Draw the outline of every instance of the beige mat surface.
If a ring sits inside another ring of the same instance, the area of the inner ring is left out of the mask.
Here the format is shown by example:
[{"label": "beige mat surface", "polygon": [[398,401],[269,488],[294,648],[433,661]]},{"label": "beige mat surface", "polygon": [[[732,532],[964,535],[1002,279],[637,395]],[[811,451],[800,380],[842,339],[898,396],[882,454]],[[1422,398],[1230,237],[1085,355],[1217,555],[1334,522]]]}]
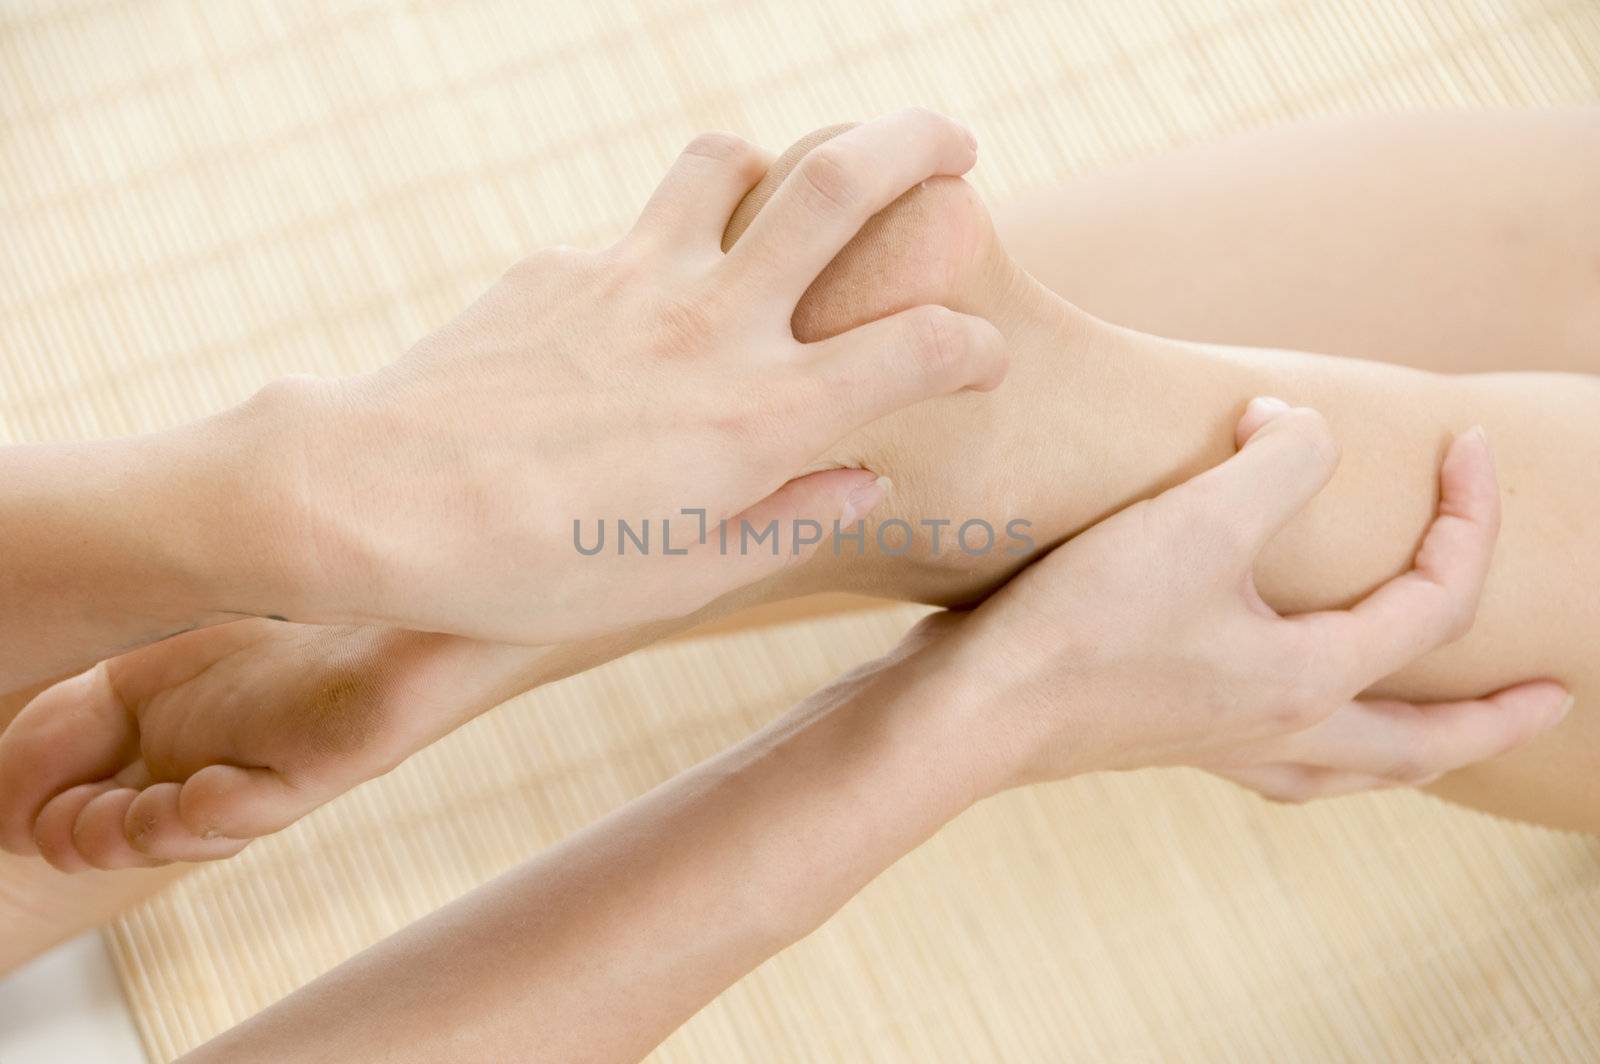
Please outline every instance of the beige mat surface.
[{"label": "beige mat surface", "polygon": [[[955,112],[977,128],[985,157],[975,180],[990,198],[1182,142],[1312,114],[1449,105],[1531,105],[1600,100],[1600,5],[1591,0],[1097,0],[1093,2],[673,0],[326,2],[0,1],[0,439],[64,439],[154,428],[210,411],[286,371],[344,372],[376,366],[454,312],[521,252],[549,242],[591,244],[619,233],[677,148],[698,128],[728,127],[776,148],[816,125],[920,102]],[[1196,774],[1166,773],[1091,779],[1006,797],[974,811],[870,888],[835,921],[725,995],[662,1048],[661,1060],[1594,1059],[1600,1036],[1600,843],[1500,823],[1412,796],[1359,797],[1304,810],[1276,810]],[[233,863],[204,870],[109,931],[151,1057],[165,1061],[369,943],[734,738],[846,665],[889,644],[914,614],[897,608],[674,643],[516,701]]]}]

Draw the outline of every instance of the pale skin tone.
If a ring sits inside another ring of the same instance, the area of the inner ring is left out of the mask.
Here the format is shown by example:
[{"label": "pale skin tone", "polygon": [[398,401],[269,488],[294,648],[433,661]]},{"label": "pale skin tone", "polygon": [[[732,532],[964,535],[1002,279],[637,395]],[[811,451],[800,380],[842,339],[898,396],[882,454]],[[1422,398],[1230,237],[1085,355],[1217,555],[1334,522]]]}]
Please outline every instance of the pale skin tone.
[{"label": "pale skin tone", "polygon": [[[912,237],[883,251],[893,261],[935,264],[932,277],[879,272],[880,280],[893,279],[903,288],[888,297],[897,304],[926,289],[960,287],[959,298],[989,304],[1005,300],[1023,309],[1051,306],[1053,315],[1012,328],[1011,357],[1025,356],[1040,367],[997,421],[1027,436],[1019,451],[1003,456],[1005,440],[985,435],[988,422],[973,415],[971,404],[950,403],[938,426],[926,423],[920,434],[915,422],[887,433],[884,440],[865,442],[875,464],[896,479],[892,506],[911,517],[962,509],[949,501],[962,482],[992,490],[997,470],[1011,470],[1002,486],[1007,500],[1032,500],[1047,489],[1055,495],[1035,514],[1036,528],[1049,527],[1052,536],[1065,535],[1131,498],[1197,470],[1229,448],[1228,424],[1251,393],[1295,390],[1288,387],[1249,387],[1257,382],[1295,384],[1305,390],[1290,397],[1308,397],[1325,409],[1338,428],[1341,419],[1359,431],[1339,433],[1346,457],[1330,492],[1343,492],[1341,505],[1315,503],[1302,520],[1302,527],[1329,528],[1333,544],[1319,555],[1312,587],[1296,588],[1291,559],[1275,564],[1273,552],[1290,537],[1282,537],[1269,550],[1260,570],[1263,587],[1275,605],[1295,605],[1294,594],[1304,595],[1311,606],[1350,600],[1351,595],[1402,569],[1425,522],[1433,493],[1431,481],[1447,427],[1465,427],[1475,420],[1464,412],[1460,420],[1434,411],[1437,383],[1431,377],[1406,417],[1416,418],[1420,409],[1425,428],[1417,429],[1408,422],[1389,426],[1390,437],[1370,440],[1359,429],[1367,420],[1364,403],[1378,402],[1398,378],[1380,366],[1372,369],[1382,380],[1364,384],[1353,371],[1345,377],[1331,369],[1320,375],[1305,368],[1303,381],[1277,371],[1271,359],[1232,358],[1119,333],[1044,298],[1048,294],[1029,286],[992,284],[992,273],[980,286],[966,267],[952,272],[945,268],[951,261],[964,264],[977,260],[992,265],[992,256],[978,247],[987,237],[986,226],[965,234],[957,222],[956,235],[972,238],[959,255],[944,258],[952,227],[946,226],[931,255],[922,254],[930,245],[912,229]],[[513,692],[612,655],[659,633],[660,629],[587,645],[530,651],[396,632],[354,630],[295,652],[288,627],[259,621],[231,627],[260,637],[296,662],[296,684],[310,684],[320,693],[343,692],[334,718],[371,722],[371,745],[385,752],[368,760],[364,739],[338,757],[323,756],[319,749],[294,746],[260,760],[297,766],[298,777],[311,783],[296,796],[311,806],[386,767],[397,756]],[[824,576],[825,567],[809,566],[793,572],[786,580],[785,592],[844,586],[950,600],[968,597],[997,583],[1003,572],[953,572],[939,565],[875,568],[870,559],[862,559],[845,572]],[[1582,791],[1570,802],[1563,801],[1564,788],[1579,787],[1583,773],[1559,786],[1539,778],[1567,754],[1556,742],[1530,746],[1529,762],[1518,771],[1515,759],[1504,758],[1485,768],[1499,775],[1459,796],[1489,805],[1533,794],[1535,816],[1546,807],[1571,808],[1582,821]],[[1502,668],[1507,681],[1541,673],[1538,661],[1552,661],[1550,672],[1565,678],[1582,656],[1553,650],[1545,637],[1564,628],[1576,642],[1586,629],[1581,605],[1562,602],[1561,621],[1502,648],[1493,639],[1476,643],[1470,667],[1486,673]],[[1044,208],[1032,224],[1010,226],[1007,233],[1061,225],[1062,240],[1035,252],[1024,263],[1033,273],[1048,276],[1049,263],[1063,258],[1061,247],[1072,247],[1075,219],[1094,213],[1104,194],[1095,190],[1085,206],[1070,187],[1058,195],[1055,214]],[[1506,308],[1532,329],[1551,322],[1569,321],[1582,308],[1538,303],[1560,289],[1511,288]],[[1151,395],[1131,387],[1142,373],[1147,380],[1173,378],[1172,395],[1185,397],[1185,407],[1161,419],[1162,430],[1176,433],[1165,441],[1143,431]],[[1485,604],[1484,617],[1492,620],[1506,580],[1514,587],[1522,574],[1502,575],[1508,554],[1517,548],[1510,542],[1517,529],[1515,500],[1509,500],[1508,525]],[[181,716],[202,707],[219,708],[208,689],[177,690],[145,707],[146,715],[168,712]],[[1424,233],[1435,219],[1426,208],[1431,196],[1427,188],[1405,189],[1400,169],[1388,176],[1410,205],[1395,212]],[[1553,154],[1581,179],[1585,128],[1549,131]],[[1269,242],[1276,225],[1260,224],[1253,231],[1248,204],[1235,207],[1237,225],[1225,234],[1242,246]],[[327,709],[327,702],[307,698],[304,687],[299,686],[266,703],[279,707],[279,720],[305,723],[301,715],[307,703]],[[1528,196],[1517,183],[1526,174],[1487,174],[1485,196],[1517,203]],[[1559,466],[1565,455],[1581,454],[1588,437],[1577,433],[1572,440],[1544,439],[1538,459]],[[1397,528],[1374,527],[1375,497],[1391,491],[1403,496],[1407,511],[1391,517]],[[1340,174],[1324,170],[1305,177],[1305,193],[1313,200],[1333,201]],[[255,825],[267,831],[304,811],[305,806],[267,804]],[[1329,232],[1349,232],[1369,219],[1340,217],[1334,208],[1305,210],[1306,216],[1325,219]],[[185,637],[184,653],[218,658],[212,639],[222,640],[227,629]],[[861,311],[838,300],[832,308],[818,306],[835,320],[811,323],[820,330],[834,331]],[[1527,418],[1496,427],[1492,409],[1484,413],[1503,466],[1507,464],[1505,430],[1520,431]],[[1118,276],[1138,277],[1144,256],[1129,254],[1134,262],[1122,271],[1085,268],[1080,272],[1103,278],[1114,294]],[[1482,141],[1492,145],[1501,133],[1468,128],[1457,130],[1449,151]],[[157,673],[158,658],[135,656],[123,665],[137,690],[137,676]],[[402,683],[411,691],[438,691],[437,702],[424,699],[422,712],[392,696]],[[1457,266],[1464,277],[1479,272],[1471,255],[1465,252],[1435,264],[1435,271]],[[1351,314],[1351,328],[1383,338],[1384,322]],[[1278,781],[1286,797],[1314,793],[1315,780]],[[254,654],[230,656],[227,668],[211,670],[220,679],[236,667],[247,677]],[[1553,468],[1548,476],[1582,486],[1590,470]],[[122,706],[100,708],[92,699],[74,698],[71,703],[94,717],[113,711],[121,717]],[[1352,474],[1350,465],[1370,450],[1380,475]],[[1562,401],[1546,412],[1537,398],[1526,404],[1541,410],[1540,425],[1563,421]],[[173,765],[179,778],[218,755],[200,750],[192,753],[189,766]],[[261,668],[258,690],[272,691],[286,670]],[[1243,158],[1235,167],[1238,178],[1253,172],[1248,146],[1231,150]],[[1374,273],[1372,290],[1388,291],[1403,280]],[[68,830],[56,851],[61,860],[72,860],[76,853]],[[1535,661],[1527,665],[1509,660],[1536,642]],[[1091,460],[1067,452],[1085,442],[1098,447]],[[941,458],[951,462],[950,484],[933,475]],[[1505,476],[1508,491],[1519,489],[1523,471],[1513,468]],[[1487,238],[1477,251],[1480,260],[1498,253],[1500,248]],[[1539,600],[1538,560],[1527,565],[1535,577],[1528,598]],[[1193,334],[1219,340],[1232,339],[1227,333],[1197,328]],[[1564,264],[1567,259],[1546,247],[1540,261]],[[1569,760],[1577,762],[1586,750],[1581,741],[1570,745]],[[764,588],[732,600],[747,602],[777,591]],[[1582,538],[1566,541],[1567,553],[1582,556]],[[1563,485],[1556,497],[1576,501],[1579,490]],[[1407,754],[1411,776],[1428,767]],[[129,861],[127,849],[107,856],[108,863]],[[1432,314],[1419,313],[1419,319],[1445,320],[1444,306]],[[442,705],[455,715],[442,720],[430,712]],[[1371,240],[1380,244],[1393,229],[1373,231]],[[1173,182],[1181,186],[1186,173],[1174,163]],[[1023,473],[1033,477],[1039,487],[1029,495]],[[1099,251],[1101,262],[1118,263],[1109,249]],[[1483,405],[1492,406],[1506,402],[1497,391]],[[1520,353],[1511,353],[1503,360],[1506,365],[1520,364]],[[1414,683],[1427,686],[1426,662]],[[1271,339],[1272,343],[1297,344],[1296,336]],[[1184,384],[1189,374],[1201,380],[1199,388]],[[1124,209],[1136,217],[1142,204],[1134,203]],[[1218,258],[1229,255],[1226,243],[1215,252]],[[1383,449],[1393,444],[1397,457],[1391,459]],[[171,794],[170,789],[150,788],[158,796]],[[1053,441],[1049,449],[1038,446],[1039,438]],[[1203,365],[1209,372],[1189,371],[1185,367]],[[1109,384],[1128,389],[1121,398]],[[351,670],[351,662],[365,662],[367,667]],[[1009,387],[990,398],[1013,395]],[[1064,439],[1063,415],[1071,421]],[[1354,210],[1345,198],[1337,200],[1347,210]],[[1398,531],[1394,539],[1384,539],[1385,531]],[[1575,728],[1581,712],[1563,730]],[[1107,379],[1095,381],[1096,366]],[[1060,484],[1076,485],[1069,491],[1059,491]],[[1268,270],[1258,280],[1264,284],[1272,274]],[[109,832],[107,838],[114,843],[119,832]],[[1476,386],[1489,391],[1493,381]],[[1548,167],[1539,187],[1546,188]],[[1513,616],[1506,626],[1523,623]],[[1345,135],[1359,140],[1360,130]],[[152,683],[150,694],[164,689]],[[904,437],[897,446],[893,431]],[[1321,320],[1337,321],[1330,312]],[[1074,359],[1062,352],[1080,352]],[[362,682],[345,682],[353,675]],[[132,794],[117,800],[131,802]]]},{"label": "pale skin tone", "polygon": [[864,470],[805,471],[848,431],[899,407],[954,390],[994,388],[1006,371],[1004,343],[988,322],[931,305],[883,316],[817,343],[799,343],[788,325],[800,296],[871,215],[926,178],[964,173],[976,159],[972,134],[946,117],[912,108],[851,131],[852,173],[811,164],[788,186],[737,254],[718,247],[728,213],[765,169],[766,158],[715,134],[699,138],[680,155],[626,238],[601,252],[548,248],[520,262],[470,308],[381,371],[353,378],[279,380],[239,407],[201,422],[134,439],[0,448],[0,520],[7,532],[0,599],[29,606],[0,614],[0,689],[11,690],[178,632],[253,615],[319,623],[388,624],[538,645],[571,640],[683,615],[788,563],[757,552],[732,560],[685,535],[668,554],[599,555],[586,565],[572,565],[573,520],[659,519],[696,507],[708,523],[853,519],[876,505],[883,488]]},{"label": "pale skin tone", "polygon": [[[1112,518],[1052,553],[969,615],[935,614],[886,657],[861,667],[734,747],[368,951],[192,1054],[190,1060],[503,1059],[618,1061],[637,1059],[740,976],[815,928],[867,882],[974,802],[1009,788],[1102,768],[1169,763],[1200,764],[1245,780],[1289,761],[1317,763],[1331,789],[1361,789],[1380,782],[1363,773],[1394,744],[1383,730],[1412,725],[1401,713],[1427,715],[1463,761],[1485,755],[1483,728],[1451,726],[1449,719],[1558,713],[1565,694],[1553,684],[1529,684],[1489,701],[1415,707],[1352,698],[1395,665],[1467,628],[1493,545],[1499,502],[1486,444],[1475,432],[1456,439],[1440,470],[1441,505],[1411,570],[1351,610],[1278,618],[1256,595],[1250,576],[1256,552],[1332,474],[1334,448],[1325,423],[1312,411],[1252,402],[1236,431],[1243,449],[1228,463]],[[1351,649],[1336,666],[1310,649],[1330,641]]]}]

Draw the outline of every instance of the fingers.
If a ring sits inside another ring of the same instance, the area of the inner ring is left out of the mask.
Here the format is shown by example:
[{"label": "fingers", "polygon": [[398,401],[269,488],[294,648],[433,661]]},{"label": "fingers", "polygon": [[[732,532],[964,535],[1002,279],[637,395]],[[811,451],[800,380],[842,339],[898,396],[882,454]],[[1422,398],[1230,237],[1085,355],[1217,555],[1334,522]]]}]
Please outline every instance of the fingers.
[{"label": "fingers", "polygon": [[1324,611],[1291,619],[1320,648],[1343,684],[1355,692],[1400,669],[1428,651],[1462,636],[1470,628],[1489,568],[1500,519],[1498,487],[1486,438],[1479,428],[1456,436],[1446,454],[1440,472],[1440,504],[1410,571],[1386,583],[1348,611]]},{"label": "fingers", "polygon": [[1212,537],[1246,572],[1263,546],[1295,516],[1328,483],[1338,463],[1338,449],[1324,418],[1313,410],[1265,397],[1251,401],[1236,429],[1235,440],[1239,450],[1233,457],[1159,497],[1160,506],[1184,506],[1186,526],[1213,529]]},{"label": "fingers", "polygon": [[726,267],[756,294],[773,296],[791,310],[817,276],[871,217],[920,182],[937,175],[959,176],[971,168],[976,158],[976,144],[970,133],[951,119],[915,107],[850,129],[812,149],[786,178],[727,256]]},{"label": "fingers", "polygon": [[739,240],[754,219],[770,200],[794,166],[815,147],[860,124],[859,122],[847,122],[819,128],[801,137],[787,148],[768,166],[767,171],[739,203],[730,217],[722,238],[722,249],[725,253]]},{"label": "fingers", "polygon": [[37,853],[35,823],[49,800],[76,785],[109,779],[137,757],[137,734],[132,721],[103,664],[61,682],[43,692],[24,708],[0,737],[0,848],[21,855]]},{"label": "fingers", "polygon": [[835,522],[846,532],[883,499],[889,482],[866,469],[832,469],[793,479],[751,508],[708,531],[708,542],[696,549],[710,569],[702,585],[708,590],[707,601],[793,566],[834,541]]},{"label": "fingers", "polygon": [[1275,754],[1286,760],[1382,777],[1396,783],[1420,785],[1444,773],[1505,753],[1549,730],[1564,718],[1573,701],[1562,685],[1539,680],[1508,688],[1483,698],[1421,705],[1395,700],[1352,701],[1316,725],[1273,744]]},{"label": "fingers", "polygon": [[989,321],[936,306],[920,306],[869,323],[832,338],[805,346],[813,360],[806,369],[821,400],[808,411],[809,453],[819,453],[855,429],[917,402],[967,388],[987,390],[1001,383],[1009,364],[1004,338]]},{"label": "fingers", "polygon": [[710,132],[697,135],[683,150],[647,203],[632,232],[670,248],[688,247],[719,251],[723,232],[736,206],[765,173],[771,161],[770,155],[729,132]]},{"label": "fingers", "polygon": [[1300,802],[1362,790],[1402,786],[1420,786],[1450,772],[1509,751],[1550,730],[1564,718],[1574,702],[1564,687],[1547,680],[1514,686],[1481,699],[1418,705],[1396,700],[1353,701],[1307,730],[1272,742],[1254,752],[1264,763],[1219,768],[1217,773],[1277,801]]}]

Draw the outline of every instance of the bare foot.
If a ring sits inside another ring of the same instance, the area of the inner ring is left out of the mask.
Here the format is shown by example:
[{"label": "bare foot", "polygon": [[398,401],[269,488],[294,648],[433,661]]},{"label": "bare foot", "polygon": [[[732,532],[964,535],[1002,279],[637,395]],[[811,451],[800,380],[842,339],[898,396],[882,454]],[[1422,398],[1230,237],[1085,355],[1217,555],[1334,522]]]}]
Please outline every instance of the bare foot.
[{"label": "bare foot", "polygon": [[0,846],[16,854],[40,854],[59,870],[114,869],[220,858],[237,852],[252,838],[276,831],[355,785],[389,770],[405,757],[514,694],[624,652],[655,634],[651,631],[554,648],[510,647],[445,636],[370,628],[334,628],[249,620],[188,633],[108,661],[48,688],[32,700],[0,738]]}]

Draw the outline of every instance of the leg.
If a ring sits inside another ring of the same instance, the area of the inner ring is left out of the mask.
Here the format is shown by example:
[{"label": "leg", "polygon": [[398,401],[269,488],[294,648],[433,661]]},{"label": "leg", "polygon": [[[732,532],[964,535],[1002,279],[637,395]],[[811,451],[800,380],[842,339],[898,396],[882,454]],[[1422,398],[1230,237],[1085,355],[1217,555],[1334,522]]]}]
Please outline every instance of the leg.
[{"label": "leg", "polygon": [[[1344,603],[1405,568],[1432,510],[1439,448],[1448,430],[1484,422],[1498,447],[1508,497],[1505,530],[1480,622],[1470,637],[1395,679],[1387,691],[1421,700],[1461,696],[1544,674],[1566,681],[1589,704],[1600,687],[1589,647],[1600,607],[1569,589],[1600,579],[1600,554],[1587,530],[1596,518],[1595,425],[1600,424],[1600,381],[1537,374],[1449,378],[1377,364],[1168,341],[1107,325],[1056,297],[1023,273],[1000,248],[977,197],[961,182],[940,181],[913,192],[872,222],[808,293],[793,323],[801,337],[817,337],[919,302],[940,302],[996,320],[1012,343],[1013,375],[996,395],[950,397],[881,423],[841,446],[831,464],[872,467],[893,477],[897,492],[879,519],[1026,518],[1040,547],[1057,543],[1111,512],[1222,459],[1243,402],[1257,394],[1275,394],[1322,408],[1348,448],[1337,479],[1265,557],[1257,579],[1270,602],[1291,611]],[[9,766],[49,764],[48,771],[11,772],[0,819],[10,846],[52,793],[121,768],[125,745],[152,779],[175,782],[101,803],[95,864],[137,863],[154,801],[209,765],[242,760],[237,744],[258,741],[257,763],[301,780],[294,802],[257,801],[261,794],[200,789],[246,835],[274,829],[522,687],[607,659],[682,625],[554,650],[495,648],[406,633],[312,632],[284,624],[260,635],[261,646],[226,666],[167,683],[166,643],[109,666],[129,679],[108,686],[113,702],[92,715],[117,733],[114,745],[97,740],[92,727],[53,748],[39,718],[0,741],[0,780]],[[1453,797],[1513,815],[1600,831],[1600,785],[1588,769],[1600,744],[1600,714],[1578,711],[1554,737],[1446,783]],[[832,589],[947,603],[975,601],[1015,572],[1024,560],[998,553],[976,558],[932,551],[925,535],[905,557],[821,555],[712,613],[746,602]],[[791,151],[733,219],[730,240],[798,155]],[[56,848],[70,850],[71,818],[58,818]],[[256,654],[280,658],[278,668],[250,665]]]},{"label": "leg", "polygon": [[[1013,373],[996,396],[954,396],[872,427],[839,451],[839,461],[879,469],[894,478],[898,495],[877,518],[1028,517],[1049,544],[1222,458],[1230,421],[1253,394],[1276,394],[1323,409],[1347,450],[1338,476],[1307,513],[1273,544],[1256,576],[1269,602],[1290,612],[1346,603],[1405,567],[1434,500],[1431,476],[1446,432],[1483,422],[1497,447],[1507,514],[1495,566],[1478,624],[1467,638],[1392,679],[1382,690],[1411,697],[1450,697],[1544,674],[1567,681],[1580,706],[1560,729],[1529,747],[1445,779],[1435,789],[1459,801],[1508,815],[1591,831],[1600,829],[1600,787],[1591,768],[1600,756],[1600,669],[1591,652],[1600,610],[1582,589],[1600,579],[1596,455],[1600,453],[1600,379],[1552,374],[1500,374],[1447,378],[1375,363],[1167,341],[1107,325],[1054,296],[1021,272],[989,234],[979,203],[957,182],[915,192],[878,219],[814,287],[795,322],[798,334],[825,335],[899,306],[932,300],[993,318],[1012,341]],[[931,557],[926,538],[908,557],[815,560],[823,584],[956,603],[984,593],[1016,569],[1001,558]],[[1549,327],[1537,336],[1553,346],[1595,328],[1597,293],[1581,291],[1588,256],[1552,253],[1571,285],[1558,300],[1541,303],[1548,289],[1508,279],[1507,303]],[[1594,208],[1578,202],[1573,216],[1594,230]],[[1592,367],[1574,343],[1560,358]],[[1386,335],[1373,319],[1364,325],[1370,338]],[[1339,321],[1331,300],[1324,320]]]},{"label": "leg", "polygon": [[997,211],[997,229],[1008,252],[1042,283],[1097,317],[1156,335],[1392,361],[1440,372],[1526,369],[1600,372],[1600,259],[1600,107],[1568,110],[1428,113],[1315,121],[1206,145],[1093,175],[1016,200]]}]

